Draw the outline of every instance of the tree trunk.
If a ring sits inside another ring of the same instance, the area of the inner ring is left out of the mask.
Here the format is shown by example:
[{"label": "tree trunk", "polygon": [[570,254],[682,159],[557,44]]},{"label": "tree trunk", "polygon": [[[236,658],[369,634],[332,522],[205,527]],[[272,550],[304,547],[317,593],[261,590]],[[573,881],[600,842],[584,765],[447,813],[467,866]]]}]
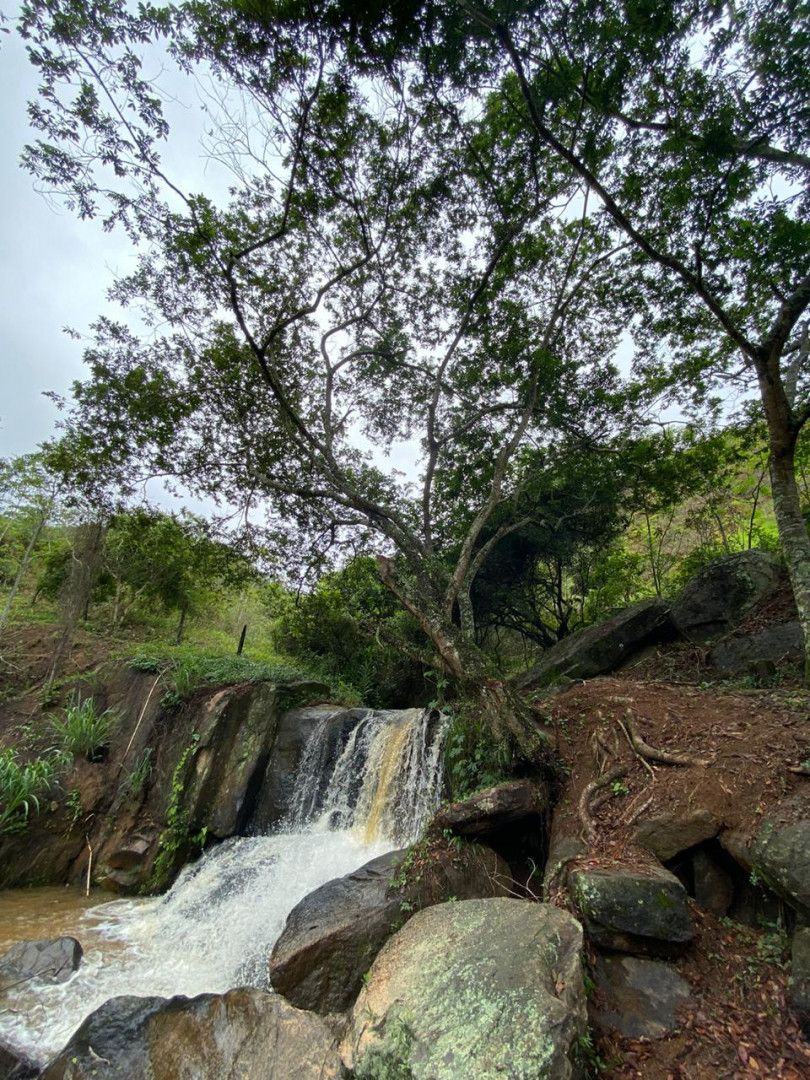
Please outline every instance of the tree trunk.
[{"label": "tree trunk", "polygon": [[181,609],[180,615],[175,638],[175,644],[179,645],[182,643],[187,612],[187,605],[183,605]]},{"label": "tree trunk", "polygon": [[792,587],[805,644],[805,682],[810,684],[810,534],[801,511],[800,499],[794,466],[794,441],[774,440],[772,437],[770,469],[774,510],[784,557]]}]

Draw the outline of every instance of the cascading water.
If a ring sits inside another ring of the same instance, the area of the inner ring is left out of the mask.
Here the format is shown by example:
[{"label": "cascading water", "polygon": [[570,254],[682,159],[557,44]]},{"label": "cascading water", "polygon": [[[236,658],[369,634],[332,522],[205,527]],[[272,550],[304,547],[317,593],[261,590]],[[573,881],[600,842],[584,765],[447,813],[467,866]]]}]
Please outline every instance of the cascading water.
[{"label": "cascading water", "polygon": [[69,982],[55,986],[24,987],[15,993],[0,1018],[0,1037],[42,1062],[61,1049],[84,1018],[111,996],[219,993],[237,985],[267,986],[267,960],[290,910],[308,893],[330,879],[347,874],[374,857],[417,839],[439,801],[442,781],[443,718],[428,710],[365,711],[347,734],[330,763],[323,760],[329,713],[313,732],[302,754],[293,802],[284,828],[272,834],[227,840],[185,869],[165,897],[111,902],[83,912],[72,932],[86,948],[82,966]]}]

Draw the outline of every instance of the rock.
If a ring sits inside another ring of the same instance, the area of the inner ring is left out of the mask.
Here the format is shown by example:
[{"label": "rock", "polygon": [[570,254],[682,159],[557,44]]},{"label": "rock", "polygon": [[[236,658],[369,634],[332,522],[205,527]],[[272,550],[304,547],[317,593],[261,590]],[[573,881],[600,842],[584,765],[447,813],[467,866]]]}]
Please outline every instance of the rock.
[{"label": "rock", "polygon": [[722,673],[733,674],[745,671],[754,671],[769,663],[777,665],[786,661],[800,661],[803,657],[804,647],[802,631],[798,620],[766,628],[754,634],[726,639],[710,651],[708,658],[709,664]]},{"label": "rock", "polygon": [[675,809],[646,818],[637,824],[634,831],[634,840],[640,845],[650,851],[662,862],[667,862],[680,853],[718,835],[722,823],[707,809],[698,808],[693,810],[679,811]]},{"label": "rock", "polygon": [[692,865],[694,884],[694,897],[697,904],[705,910],[719,917],[727,915],[733,903],[735,890],[732,877],[717,860],[705,850],[699,848],[692,857]]},{"label": "rock", "polygon": [[549,793],[530,780],[516,780],[485,789],[466,799],[441,807],[434,816],[430,826],[432,830],[440,832],[447,829],[460,836],[479,839],[490,836],[506,827],[530,817],[541,817],[547,813],[550,803]]},{"label": "rock", "polygon": [[67,981],[80,965],[83,953],[82,946],[74,937],[64,937],[34,941],[27,940],[16,943],[0,958],[0,991],[4,991],[18,984],[34,979],[51,983],[59,983]]},{"label": "rock", "polygon": [[500,784],[481,791],[466,799],[441,807],[434,816],[428,831],[437,835],[449,832],[465,838],[479,839],[497,852],[513,869],[513,877],[524,882],[533,868],[546,865],[548,856],[552,795],[548,784],[523,779]]},{"label": "rock", "polygon": [[586,1013],[581,967],[582,927],[566,912],[547,904],[504,898],[444,904],[421,911],[385,945],[375,961],[353,1011],[350,1031],[342,1045],[344,1060],[357,1078],[408,1077],[417,1080],[484,1080],[539,1077],[550,1080],[573,1077],[577,1041],[585,1033]]},{"label": "rock", "polygon": [[671,966],[663,961],[618,955],[598,955],[592,973],[597,993],[592,1001],[590,1012],[592,1021],[597,1027],[613,1029],[625,1037],[657,1039],[678,1028],[677,1009],[688,1002],[691,995],[690,986]]},{"label": "rock", "polygon": [[791,1001],[805,1034],[810,1037],[810,927],[803,927],[796,930],[792,944],[791,985]]},{"label": "rock", "polygon": [[[432,847],[429,861],[408,875],[401,868],[407,851],[395,851],[379,857],[349,875],[330,881],[304,898],[291,912],[271,955],[269,973],[272,986],[297,1006],[327,1014],[348,1009],[360,991],[363,978],[384,942],[419,909],[453,898],[463,899],[506,895],[510,882],[509,869],[490,849],[467,843],[456,849],[451,846]],[[400,877],[408,878],[401,887],[397,884]]]},{"label": "rock", "polygon": [[672,621],[680,634],[690,640],[703,641],[734,627],[745,613],[768,597],[781,583],[784,573],[780,559],[764,551],[750,550],[713,561],[688,582],[672,608]]},{"label": "rock", "polygon": [[367,710],[356,709],[350,710],[333,705],[326,704],[288,710],[280,718],[271,756],[268,761],[258,791],[255,810],[250,825],[260,831],[266,831],[284,820],[291,810],[299,768],[306,744],[313,732],[319,727],[323,728],[319,742],[320,754],[317,766],[326,784],[329,763],[335,760],[337,750],[347,733]]},{"label": "rock", "polygon": [[320,1018],[293,1008],[280,996],[253,989],[234,989],[222,995],[206,994],[193,998],[124,997],[112,998],[87,1018],[64,1049],[42,1072],[40,1080],[225,1080],[336,1080],[344,1074],[333,1037]]},{"label": "rock", "polygon": [[682,950],[694,935],[694,926],[689,910],[686,890],[674,875],[665,869],[609,866],[572,870],[568,876],[569,890],[582,919],[589,937],[598,946],[623,952],[668,956]]},{"label": "rock", "polygon": [[39,1073],[39,1069],[24,1055],[0,1040],[0,1080],[35,1080]]},{"label": "rock", "polygon": [[754,875],[780,896],[805,917],[810,916],[810,814],[805,803],[795,798],[781,803],[765,817],[751,848],[751,859]]},{"label": "rock", "polygon": [[664,640],[672,636],[669,606],[662,600],[655,598],[641,601],[624,609],[604,622],[576,632],[548,649],[537,664],[514,679],[512,684],[518,689],[524,691],[546,686],[562,676],[573,678],[588,678],[612,672],[642,648],[652,643]]}]

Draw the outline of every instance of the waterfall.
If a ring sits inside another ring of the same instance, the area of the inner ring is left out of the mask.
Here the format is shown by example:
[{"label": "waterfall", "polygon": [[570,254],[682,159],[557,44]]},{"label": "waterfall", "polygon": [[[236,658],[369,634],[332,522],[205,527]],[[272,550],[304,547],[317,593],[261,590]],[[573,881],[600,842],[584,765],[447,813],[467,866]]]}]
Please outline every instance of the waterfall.
[{"label": "waterfall", "polygon": [[440,800],[445,719],[432,710],[358,711],[357,720],[329,754],[327,736],[334,713],[326,713],[312,733],[301,755],[293,798],[284,827],[269,835],[231,838],[185,868],[171,890],[161,898],[116,900],[78,914],[74,932],[86,950],[80,970],[66,984],[20,989],[0,1018],[0,1036],[42,1063],[63,1047],[82,1019],[110,997],[125,994],[165,996],[223,991],[238,985],[267,986],[267,960],[290,910],[308,893],[330,879],[349,873],[372,858],[417,839]]}]

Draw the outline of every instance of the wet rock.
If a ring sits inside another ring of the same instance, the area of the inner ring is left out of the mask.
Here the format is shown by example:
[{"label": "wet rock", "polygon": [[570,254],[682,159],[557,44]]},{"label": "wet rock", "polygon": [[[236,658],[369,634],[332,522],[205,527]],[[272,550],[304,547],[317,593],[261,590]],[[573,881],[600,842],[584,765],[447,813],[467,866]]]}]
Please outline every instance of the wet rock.
[{"label": "wet rock", "polygon": [[767,673],[769,663],[775,667],[786,661],[800,661],[803,656],[803,636],[798,620],[766,628],[754,634],[730,638],[720,643],[709,652],[708,663],[723,674],[735,674],[746,671]]},{"label": "wet rock", "polygon": [[672,629],[668,604],[656,598],[641,601],[623,610],[604,622],[576,632],[548,649],[536,665],[513,680],[513,685],[520,690],[530,690],[548,685],[562,676],[573,678],[588,678],[612,672],[645,646],[672,637]]},{"label": "wet rock", "polygon": [[667,862],[682,852],[716,836],[722,824],[710,811],[700,808],[681,811],[674,810],[645,818],[636,825],[633,839],[641,846],[652,852],[660,861]]},{"label": "wet rock", "polygon": [[271,756],[260,782],[255,809],[250,822],[251,826],[266,831],[283,820],[291,809],[299,767],[307,743],[314,730],[321,724],[324,729],[317,766],[326,784],[329,763],[335,760],[337,749],[346,733],[366,711],[361,709],[348,710],[334,705],[325,704],[288,710],[280,718]]},{"label": "wet rock", "polygon": [[576,1042],[585,1031],[586,1014],[581,965],[582,933],[579,924],[566,912],[552,906],[514,899],[490,899],[438,905],[420,912],[388,942],[375,961],[353,1011],[350,1031],[342,1045],[344,1060],[357,1077],[407,1076],[415,1080],[489,1080],[506,1077],[540,1077],[551,1080],[573,1077]]},{"label": "wet rock", "polygon": [[16,943],[0,958],[0,991],[5,991],[21,983],[35,979],[51,983],[65,982],[79,967],[83,953],[82,946],[76,938],[64,936],[59,938],[33,941],[27,940]]},{"label": "wet rock", "polygon": [[0,1040],[0,1080],[33,1080],[39,1075],[39,1069],[22,1053],[13,1049],[4,1042]]},{"label": "wet rock", "polygon": [[680,881],[664,868],[644,868],[611,866],[572,870],[568,876],[570,892],[590,939],[598,946],[623,952],[668,956],[682,950],[694,935],[694,926],[688,907],[687,893]]},{"label": "wet rock", "polygon": [[754,875],[780,896],[805,917],[810,917],[810,816],[806,802],[793,798],[782,803],[766,816],[751,847],[751,861]]},{"label": "wet rock", "polygon": [[234,989],[222,995],[206,994],[194,998],[114,997],[87,1018],[64,1049],[42,1072],[41,1080],[222,1080],[336,1080],[344,1074],[333,1037],[320,1018],[293,1008],[280,996],[253,989]]},{"label": "wet rock", "polygon": [[780,560],[765,551],[749,550],[713,561],[689,581],[672,607],[672,619],[679,633],[690,640],[703,641],[732,628],[748,610],[767,598],[781,583],[784,572]]},{"label": "wet rock", "polygon": [[593,969],[593,975],[596,991],[590,1009],[591,1020],[597,1027],[612,1029],[626,1037],[656,1039],[664,1036],[678,1027],[677,1009],[689,1001],[691,993],[689,984],[666,962],[616,954],[598,956]]},{"label": "wet rock", "polygon": [[810,1037],[810,927],[803,927],[796,930],[792,944],[791,983],[791,1002],[806,1035]]},{"label": "wet rock", "polygon": [[431,823],[431,829],[441,832],[446,829],[457,835],[469,838],[484,839],[503,829],[527,818],[545,816],[550,804],[549,793],[531,780],[517,780],[491,787],[479,792],[468,798],[442,807],[435,815]]},{"label": "wet rock", "polygon": [[506,895],[511,884],[509,869],[490,849],[474,844],[431,849],[430,858],[416,868],[403,864],[408,852],[398,850],[379,857],[349,875],[330,881],[304,898],[291,912],[271,955],[269,971],[272,986],[295,1005],[324,1014],[342,1011],[350,1006],[361,989],[363,979],[384,942],[419,909],[453,898],[463,899]]}]

